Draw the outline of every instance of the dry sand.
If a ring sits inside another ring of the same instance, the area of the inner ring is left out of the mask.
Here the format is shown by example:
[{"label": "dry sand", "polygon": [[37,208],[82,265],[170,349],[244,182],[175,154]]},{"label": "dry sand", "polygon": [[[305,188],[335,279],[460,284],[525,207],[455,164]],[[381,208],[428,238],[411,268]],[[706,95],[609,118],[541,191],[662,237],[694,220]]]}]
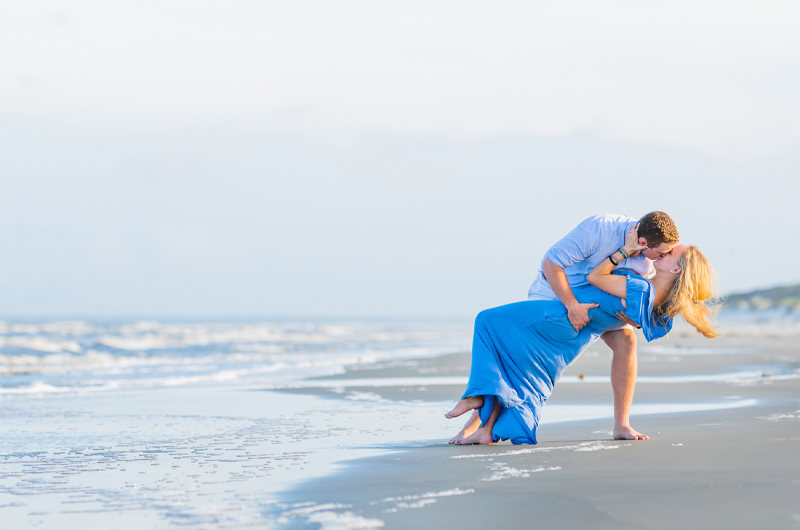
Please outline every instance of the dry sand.
[{"label": "dry sand", "polygon": [[[506,528],[617,528],[622,525],[643,528],[800,528],[800,354],[792,337],[733,337],[711,340],[674,334],[671,338],[648,345],[640,338],[639,375],[635,405],[718,403],[749,403],[739,408],[633,416],[633,427],[651,436],[649,441],[614,441],[609,434],[614,422],[609,418],[547,424],[539,427],[539,445],[448,446],[446,438],[386,447],[394,452],[350,461],[338,473],[305,482],[280,496],[280,501],[266,515],[285,528],[314,528],[317,522],[324,528]],[[609,383],[590,382],[594,376],[608,376],[611,354],[602,344],[594,346],[565,373],[565,381],[558,384],[547,406],[612,404],[612,395]],[[342,374],[338,379],[398,377],[465,376],[469,371],[469,353],[412,362],[388,363]],[[452,386],[360,387],[350,382],[345,390],[373,393],[390,400],[457,401],[463,388]],[[739,372],[759,375],[728,382],[663,382],[659,376],[706,376]],[[292,389],[340,399],[342,389]],[[452,420],[452,435],[459,430],[462,419]]]}]

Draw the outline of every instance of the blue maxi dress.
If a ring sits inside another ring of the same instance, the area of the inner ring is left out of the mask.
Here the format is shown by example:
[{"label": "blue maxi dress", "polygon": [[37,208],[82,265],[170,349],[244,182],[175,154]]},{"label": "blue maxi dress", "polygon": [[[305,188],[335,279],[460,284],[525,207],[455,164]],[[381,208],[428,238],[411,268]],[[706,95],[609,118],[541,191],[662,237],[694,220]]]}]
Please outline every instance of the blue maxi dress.
[{"label": "blue maxi dress", "polygon": [[485,403],[479,411],[482,423],[488,420],[494,405],[494,399],[498,399],[503,408],[493,429],[494,442],[509,439],[515,444],[537,444],[536,435],[541,410],[563,372],[586,348],[606,331],[620,328],[621,324],[615,313],[622,311],[641,327],[648,342],[667,335],[672,326],[671,318],[655,319],[653,313],[655,290],[650,282],[633,273],[620,273],[627,276],[626,308],[622,304],[621,299],[590,285],[573,289],[576,299],[582,303],[598,303],[598,307],[589,310],[590,322],[579,331],[575,331],[568,319],[566,308],[561,302],[533,300],[520,302],[482,311],[475,320],[470,377],[463,398],[482,395]]}]

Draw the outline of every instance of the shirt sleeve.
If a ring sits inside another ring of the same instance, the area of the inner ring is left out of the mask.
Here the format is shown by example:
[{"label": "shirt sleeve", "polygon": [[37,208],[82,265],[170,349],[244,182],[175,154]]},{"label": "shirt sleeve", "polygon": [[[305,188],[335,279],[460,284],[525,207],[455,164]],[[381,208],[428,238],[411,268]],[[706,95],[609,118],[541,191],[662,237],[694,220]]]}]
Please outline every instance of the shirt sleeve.
[{"label": "shirt sleeve", "polygon": [[582,222],[566,236],[559,241],[548,250],[545,256],[550,262],[563,268],[569,267],[586,259],[596,251],[603,240],[600,233],[600,227],[595,218],[591,217]]},{"label": "shirt sleeve", "polygon": [[647,270],[641,275],[645,278],[649,280],[655,277],[656,271],[653,264],[654,262],[648,259],[644,258],[643,259],[646,263]]},{"label": "shirt sleeve", "polygon": [[650,282],[635,274],[628,274],[626,289],[626,315],[640,326],[645,337],[648,342],[666,336],[672,327],[672,317],[655,318],[653,312],[655,296],[655,290]]}]

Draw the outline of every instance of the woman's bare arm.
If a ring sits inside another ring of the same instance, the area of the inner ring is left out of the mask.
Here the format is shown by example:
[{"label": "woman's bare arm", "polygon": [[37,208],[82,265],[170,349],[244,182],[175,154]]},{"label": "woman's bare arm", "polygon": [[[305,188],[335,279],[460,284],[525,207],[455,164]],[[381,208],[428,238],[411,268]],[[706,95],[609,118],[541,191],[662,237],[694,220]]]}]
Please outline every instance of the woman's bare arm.
[{"label": "woman's bare arm", "polygon": [[[625,300],[627,293],[627,276],[613,275],[611,273],[615,265],[609,259],[605,259],[587,275],[587,279],[591,284],[608,293],[621,298]],[[643,247],[638,246],[638,225],[630,228],[626,234],[625,244],[623,248],[628,255],[633,256],[637,254]],[[625,258],[620,251],[616,251],[610,256],[618,262]]]},{"label": "woman's bare arm", "polygon": [[[591,284],[608,293],[626,299],[627,276],[611,275],[614,266],[609,259],[603,261],[588,274],[587,279]],[[615,255],[620,256],[618,252]]]}]

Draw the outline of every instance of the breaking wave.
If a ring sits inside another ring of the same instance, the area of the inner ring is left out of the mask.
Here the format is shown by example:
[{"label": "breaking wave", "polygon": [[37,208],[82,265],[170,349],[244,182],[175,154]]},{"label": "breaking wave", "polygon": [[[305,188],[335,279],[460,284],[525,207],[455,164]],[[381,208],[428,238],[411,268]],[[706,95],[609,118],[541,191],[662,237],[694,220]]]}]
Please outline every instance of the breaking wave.
[{"label": "breaking wave", "polygon": [[0,395],[51,394],[145,387],[173,386],[190,384],[265,383],[340,373],[349,365],[373,363],[386,360],[428,357],[469,349],[471,326],[462,322],[410,323],[343,322],[331,323],[275,322],[247,323],[169,323],[148,321],[107,324],[74,321],[68,322],[18,323],[0,322]]}]

